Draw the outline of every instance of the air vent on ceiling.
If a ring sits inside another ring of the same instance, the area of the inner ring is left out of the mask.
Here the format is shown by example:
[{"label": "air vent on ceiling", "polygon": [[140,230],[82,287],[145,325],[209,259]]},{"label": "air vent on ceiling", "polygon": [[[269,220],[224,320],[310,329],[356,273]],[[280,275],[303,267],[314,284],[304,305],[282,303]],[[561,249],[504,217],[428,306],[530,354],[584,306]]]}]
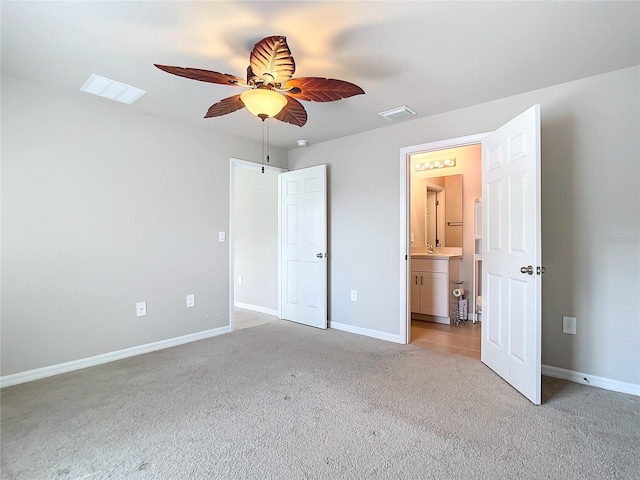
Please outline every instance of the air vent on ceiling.
[{"label": "air vent on ceiling", "polygon": [[377,113],[380,115],[390,121],[394,121],[403,119],[412,116],[416,114],[416,112],[406,106],[402,106],[393,109]]},{"label": "air vent on ceiling", "polygon": [[80,89],[82,91],[127,104],[131,104],[147,93],[146,91],[126,84],[93,74],[92,74]]}]

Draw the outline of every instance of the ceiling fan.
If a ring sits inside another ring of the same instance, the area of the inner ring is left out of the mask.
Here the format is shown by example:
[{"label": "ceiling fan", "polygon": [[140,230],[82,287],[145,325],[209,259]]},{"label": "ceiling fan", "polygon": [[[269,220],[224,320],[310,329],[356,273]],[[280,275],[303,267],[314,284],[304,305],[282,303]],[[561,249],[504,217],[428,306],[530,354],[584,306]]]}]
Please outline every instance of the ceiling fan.
[{"label": "ceiling fan", "polygon": [[356,85],[345,81],[320,77],[308,77],[292,78],[295,71],[295,63],[284,36],[269,36],[256,43],[250,55],[250,64],[247,68],[247,80],[233,75],[195,68],[189,68],[154,64],[157,68],[175,75],[195,80],[217,84],[246,87],[244,92],[221,100],[210,107],[204,118],[216,117],[232,113],[245,107],[252,113],[263,120],[269,117],[301,127],[307,122],[307,112],[298,100],[322,102],[330,102],[365,93],[362,89]]}]

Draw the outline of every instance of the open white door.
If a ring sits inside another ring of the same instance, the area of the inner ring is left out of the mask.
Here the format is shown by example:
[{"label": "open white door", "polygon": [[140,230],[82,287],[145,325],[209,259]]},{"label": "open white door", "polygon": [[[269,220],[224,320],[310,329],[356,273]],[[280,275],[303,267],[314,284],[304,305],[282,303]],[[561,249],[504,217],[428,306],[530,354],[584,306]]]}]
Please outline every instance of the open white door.
[{"label": "open white door", "polygon": [[284,319],[320,328],[327,329],[327,264],[326,165],[313,167],[280,174],[279,180],[282,233],[281,237],[282,305],[282,315]]},{"label": "open white door", "polygon": [[535,105],[482,140],[483,204],[483,317],[481,355],[482,361],[535,404],[541,404],[541,230],[540,173],[540,105]]}]

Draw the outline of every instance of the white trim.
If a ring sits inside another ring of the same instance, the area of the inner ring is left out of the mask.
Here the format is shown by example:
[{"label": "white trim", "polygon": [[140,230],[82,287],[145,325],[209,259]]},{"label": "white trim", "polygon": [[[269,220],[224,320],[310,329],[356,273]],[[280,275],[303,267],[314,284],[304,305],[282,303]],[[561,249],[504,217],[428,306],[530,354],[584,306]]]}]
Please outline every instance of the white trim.
[{"label": "white trim", "polygon": [[231,165],[241,168],[257,171],[264,167],[266,173],[275,173],[277,174],[288,171],[284,168],[278,167],[270,165],[263,165],[259,163],[254,162],[231,157],[230,159]]},{"label": "white trim", "polygon": [[277,311],[277,317],[282,319],[282,292],[283,288],[282,283],[282,251],[283,247],[282,224],[282,175],[279,173],[278,178],[277,192],[278,200],[278,288]]},{"label": "white trim", "polygon": [[399,156],[400,164],[400,275],[399,283],[400,287],[399,335],[400,343],[408,344],[410,340],[410,317],[409,296],[410,250],[409,217],[410,213],[409,208],[410,203],[409,194],[410,174],[409,157],[414,154],[459,147],[480,143],[489,132],[471,135],[400,148]]},{"label": "white trim", "polygon": [[[259,171],[263,168],[265,173],[272,173],[279,174],[287,171],[286,169],[269,165],[263,165],[258,163],[231,157],[229,171],[229,230],[228,234],[229,252],[229,325],[230,331],[235,331],[235,317],[234,313],[235,299],[235,284],[234,261],[235,245],[234,222],[234,196],[235,174],[235,168],[241,168]],[[281,282],[280,259],[281,231],[280,233],[280,196],[278,192],[278,305],[276,313],[269,312],[269,314],[275,315],[281,318]]]},{"label": "white trim", "polygon": [[640,396],[640,385],[629,383],[607,378],[561,368],[542,364],[542,375],[560,379],[567,380],[572,382],[604,389],[633,395]]},{"label": "white trim", "polygon": [[405,343],[400,335],[396,335],[390,334],[383,332],[378,331],[336,322],[330,321],[329,324],[329,328],[366,336],[396,343]]},{"label": "white trim", "polygon": [[173,338],[137,346],[81,359],[58,364],[0,377],[0,388],[6,387],[90,367],[119,360],[130,357],[213,337],[230,332],[230,326],[226,326]]},{"label": "white trim", "polygon": [[279,317],[279,313],[278,309],[272,309],[260,306],[235,301],[234,304],[235,307],[255,312],[262,313],[270,315]]}]

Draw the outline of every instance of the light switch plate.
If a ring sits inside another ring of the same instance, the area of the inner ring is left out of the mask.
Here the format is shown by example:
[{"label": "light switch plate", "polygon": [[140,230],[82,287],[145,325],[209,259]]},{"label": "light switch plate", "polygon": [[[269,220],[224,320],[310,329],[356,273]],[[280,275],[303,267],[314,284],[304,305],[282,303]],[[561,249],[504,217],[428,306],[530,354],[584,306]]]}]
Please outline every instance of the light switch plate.
[{"label": "light switch plate", "polygon": [[190,294],[186,296],[186,307],[189,308],[193,308],[195,305],[195,296],[194,294]]},{"label": "light switch plate", "polygon": [[224,242],[226,241],[226,232],[222,231],[220,232],[219,233],[219,242],[223,243]]}]

